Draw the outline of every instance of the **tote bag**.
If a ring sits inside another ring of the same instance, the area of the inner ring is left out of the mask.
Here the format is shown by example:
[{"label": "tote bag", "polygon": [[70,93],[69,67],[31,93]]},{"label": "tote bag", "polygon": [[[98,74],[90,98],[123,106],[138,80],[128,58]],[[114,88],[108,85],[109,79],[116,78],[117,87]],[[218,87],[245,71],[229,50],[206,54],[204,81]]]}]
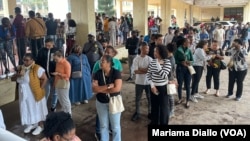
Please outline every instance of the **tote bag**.
[{"label": "tote bag", "polygon": [[167,94],[172,95],[177,94],[177,89],[175,84],[167,84]]},{"label": "tote bag", "polygon": [[191,75],[195,74],[196,73],[194,68],[192,68],[194,67],[190,65],[189,67],[188,65],[188,69]]}]

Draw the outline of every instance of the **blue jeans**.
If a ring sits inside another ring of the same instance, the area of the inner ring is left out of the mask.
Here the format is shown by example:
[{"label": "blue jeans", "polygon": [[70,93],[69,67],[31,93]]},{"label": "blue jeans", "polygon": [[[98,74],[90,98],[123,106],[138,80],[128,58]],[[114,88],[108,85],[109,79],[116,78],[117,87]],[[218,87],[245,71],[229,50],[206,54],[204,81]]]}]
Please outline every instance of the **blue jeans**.
[{"label": "blue jeans", "polygon": [[110,121],[112,132],[112,141],[121,141],[121,130],[120,121],[121,113],[111,114],[109,112],[109,103],[102,103],[97,100],[96,101],[96,106],[99,119],[100,123],[101,139],[101,141],[109,141],[109,123]]},{"label": "blue jeans", "polygon": [[55,90],[55,87],[53,87],[54,79],[55,78],[49,78],[45,86],[46,98],[48,100],[50,93],[52,94],[51,105],[52,108],[55,108],[57,104],[58,99],[57,94]]},{"label": "blue jeans", "polygon": [[182,88],[183,80],[186,88],[186,101],[188,102],[190,98],[190,85],[192,76],[191,75],[187,67],[186,67],[182,65],[178,64],[176,69],[176,73],[178,84],[178,98],[181,99],[182,99]]}]

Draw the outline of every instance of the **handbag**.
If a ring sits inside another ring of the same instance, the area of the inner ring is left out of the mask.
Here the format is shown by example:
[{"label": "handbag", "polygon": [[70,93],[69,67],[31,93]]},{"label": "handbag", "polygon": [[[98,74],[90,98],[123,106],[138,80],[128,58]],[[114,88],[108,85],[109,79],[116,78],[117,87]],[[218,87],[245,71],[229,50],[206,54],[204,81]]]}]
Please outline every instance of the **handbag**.
[{"label": "handbag", "polygon": [[[110,96],[110,94],[107,94],[109,98],[109,112],[112,114],[120,113],[124,111],[125,110],[121,94],[120,94],[116,96]],[[105,85],[106,85],[106,80],[104,74],[104,72],[101,73],[103,73],[103,77]]]},{"label": "handbag", "polygon": [[177,94],[177,92],[176,85],[174,84],[167,84],[167,94],[172,95]]},{"label": "handbag", "polygon": [[58,79],[55,85],[55,88],[61,89],[65,89],[69,88],[69,81],[68,81],[64,79]]},{"label": "handbag", "polygon": [[195,70],[191,64],[189,67],[188,65],[188,69],[191,75],[192,75],[196,73]]},{"label": "handbag", "polygon": [[75,71],[71,73],[71,78],[82,78],[82,57],[80,57],[80,59],[81,65],[80,63],[81,67],[80,71]]},{"label": "handbag", "polygon": [[227,67],[226,63],[224,61],[220,61],[220,68],[221,70],[225,70]]},{"label": "handbag", "polygon": [[229,68],[233,67],[234,63],[232,57],[227,65],[228,69]]}]

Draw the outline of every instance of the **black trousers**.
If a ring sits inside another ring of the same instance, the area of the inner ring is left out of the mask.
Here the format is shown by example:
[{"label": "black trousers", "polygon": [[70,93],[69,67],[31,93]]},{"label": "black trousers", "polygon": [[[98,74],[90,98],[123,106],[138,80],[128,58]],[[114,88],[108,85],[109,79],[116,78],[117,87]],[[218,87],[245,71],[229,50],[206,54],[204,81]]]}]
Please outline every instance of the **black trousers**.
[{"label": "black trousers", "polygon": [[192,79],[193,77],[192,82],[192,88],[191,95],[195,95],[193,94],[198,93],[199,83],[203,73],[203,66],[193,66],[196,72],[193,76]]},{"label": "black trousers", "polygon": [[152,117],[151,124],[154,125],[168,125],[169,119],[169,96],[167,94],[167,89],[166,85],[162,86],[156,86],[157,89],[159,93],[158,95],[153,94],[152,90],[151,93],[151,113]]},{"label": "black trousers", "polygon": [[243,82],[247,73],[247,70],[241,71],[236,71],[233,69],[231,70],[229,70],[229,76],[228,91],[228,95],[233,95],[233,92],[235,81],[237,85],[236,96],[237,98],[241,98],[243,89]]},{"label": "black trousers", "polygon": [[23,61],[22,60],[26,52],[25,38],[16,38],[16,42],[18,54],[19,61],[19,65],[22,65],[23,63]]},{"label": "black trousers", "polygon": [[29,40],[31,41],[31,52],[33,56],[35,59],[36,61],[38,53],[38,52],[44,45],[44,38],[41,38],[37,39],[33,39]]},{"label": "black trousers", "polygon": [[210,89],[211,87],[211,80],[213,76],[214,85],[214,89],[216,90],[219,90],[220,80],[220,71],[222,71],[218,68],[214,68],[210,66],[207,66],[207,69],[206,82],[207,89]]}]

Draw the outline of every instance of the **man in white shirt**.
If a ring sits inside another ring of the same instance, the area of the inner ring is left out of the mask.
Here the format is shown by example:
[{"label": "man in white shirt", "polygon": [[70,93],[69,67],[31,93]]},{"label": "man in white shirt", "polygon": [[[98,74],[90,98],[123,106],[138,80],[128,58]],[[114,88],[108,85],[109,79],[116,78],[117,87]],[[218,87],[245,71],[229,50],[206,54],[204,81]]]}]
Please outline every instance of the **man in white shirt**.
[{"label": "man in white shirt", "polygon": [[164,40],[164,45],[166,45],[172,42],[174,35],[174,31],[172,27],[169,27],[168,29],[168,33],[165,35]]},{"label": "man in white shirt", "polygon": [[133,66],[134,72],[136,76],[135,83],[136,98],[135,103],[136,107],[136,111],[133,116],[131,120],[134,121],[138,120],[140,116],[140,100],[142,96],[143,90],[145,90],[146,95],[148,102],[148,116],[150,119],[151,110],[150,91],[150,85],[146,76],[146,75],[148,68],[149,65],[152,60],[152,58],[147,55],[149,52],[149,47],[147,43],[143,41],[140,47],[141,52],[140,55],[136,56],[133,61]]},{"label": "man in white shirt", "polygon": [[222,48],[223,42],[224,44],[225,36],[225,31],[222,27],[222,25],[219,25],[219,29],[218,27],[214,32],[214,40],[217,40],[218,42],[219,49],[220,48]]}]

